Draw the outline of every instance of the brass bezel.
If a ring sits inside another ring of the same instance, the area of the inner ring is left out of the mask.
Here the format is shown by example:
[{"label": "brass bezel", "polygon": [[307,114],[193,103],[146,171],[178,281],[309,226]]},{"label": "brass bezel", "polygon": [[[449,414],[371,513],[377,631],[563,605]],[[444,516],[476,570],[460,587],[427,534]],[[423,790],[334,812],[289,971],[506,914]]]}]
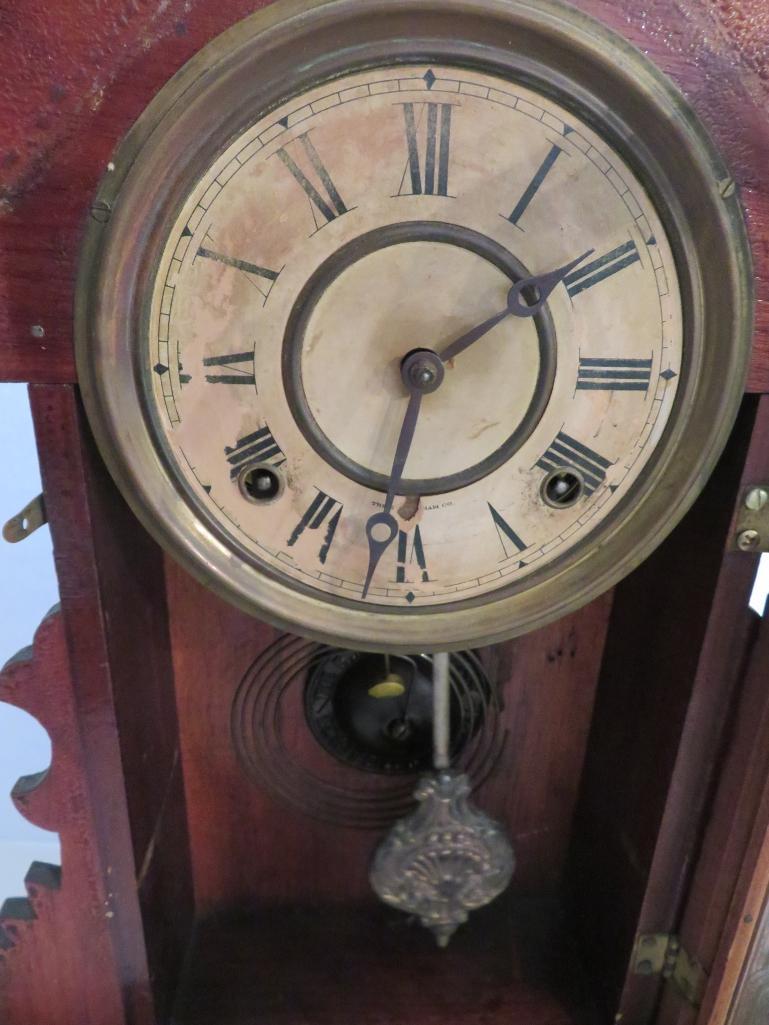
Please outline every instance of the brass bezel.
[{"label": "brass bezel", "polygon": [[[93,204],[82,256],[76,306],[76,344],[79,378],[89,418],[105,461],[131,506],[154,537],[198,579],[245,610],[290,631],[359,649],[402,651],[452,649],[499,641],[546,624],[598,596],[638,565],[674,527],[698,495],[726,441],[744,389],[752,332],[752,279],[747,238],[739,201],[723,162],[683,97],[645,57],[597,22],[554,0],[280,0],[215,38],[162,89],[121,144]],[[315,82],[386,62],[455,64],[487,70],[538,89],[572,108],[623,155],[651,195],[673,244],[684,304],[685,365],[673,414],[653,459],[622,504],[574,552],[515,588],[432,609],[392,609],[335,599],[287,581],[240,558],[175,481],[153,435],[135,362],[136,339],[161,225],[180,206],[188,186],[244,125]]]}]

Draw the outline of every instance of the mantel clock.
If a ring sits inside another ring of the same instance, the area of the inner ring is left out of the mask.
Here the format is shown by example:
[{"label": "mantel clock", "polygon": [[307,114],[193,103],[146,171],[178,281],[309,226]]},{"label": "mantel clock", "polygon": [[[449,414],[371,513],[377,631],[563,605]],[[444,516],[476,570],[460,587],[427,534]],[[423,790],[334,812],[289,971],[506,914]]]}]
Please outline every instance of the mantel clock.
[{"label": "mantel clock", "polygon": [[764,68],[769,30],[761,0],[638,3],[622,0],[179,0],[131,5],[19,0],[7,32],[9,104],[0,104],[0,126],[17,140],[0,155],[0,255],[0,376],[29,382],[45,495],[15,518],[20,535],[46,510],[63,603],[40,627],[34,644],[0,672],[0,697],[32,713],[51,734],[52,770],[22,779],[13,796],[23,815],[61,836],[61,866],[32,865],[23,896],[0,907],[0,1018],[12,1025],[661,1025],[752,1025],[765,1017],[769,954],[769,703],[765,681],[769,627],[748,605],[759,548],[769,548],[768,89]]},{"label": "mantel clock", "polygon": [[213,42],[168,84],[127,137],[101,187],[80,278],[77,363],[90,418],[111,471],[146,526],[195,576],[244,609],[292,630],[357,647],[407,651],[486,644],[543,625],[595,597],[640,562],[679,520],[700,489],[726,440],[743,387],[750,334],[749,262],[739,204],[720,160],[682,98],[637,52],[560,3],[346,1],[273,5]]}]

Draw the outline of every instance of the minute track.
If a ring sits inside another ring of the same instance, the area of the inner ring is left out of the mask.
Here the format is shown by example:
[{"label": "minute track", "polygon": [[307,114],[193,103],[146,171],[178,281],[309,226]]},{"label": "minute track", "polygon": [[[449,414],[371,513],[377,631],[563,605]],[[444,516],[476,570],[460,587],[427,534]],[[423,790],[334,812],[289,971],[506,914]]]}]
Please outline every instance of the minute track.
[{"label": "minute track", "polygon": [[[442,496],[439,491],[432,494],[418,507],[419,535],[425,564],[425,570],[418,561],[411,563],[411,572],[404,568],[403,560],[399,558],[400,539],[403,526],[407,537],[412,538],[415,525],[400,518],[401,506],[406,506],[401,498],[393,502],[391,512],[397,529],[393,532],[392,551],[383,557],[381,572],[378,568],[370,581],[370,595],[366,587],[367,570],[350,572],[355,559],[360,559],[361,554],[351,539],[356,535],[366,541],[361,526],[382,507],[382,496],[360,489],[329,471],[313,456],[312,461],[298,448],[295,430],[289,430],[285,413],[276,401],[276,382],[268,356],[276,347],[276,335],[270,325],[284,300],[285,288],[291,291],[293,280],[300,281],[297,260],[303,258],[299,250],[270,249],[275,244],[268,236],[264,248],[264,263],[269,267],[284,267],[279,281],[267,307],[253,315],[258,318],[250,321],[247,334],[256,339],[253,365],[250,364],[244,345],[241,352],[237,346],[231,348],[232,355],[244,361],[240,364],[227,359],[225,346],[217,346],[222,363],[205,363],[204,374],[200,381],[209,387],[211,393],[233,396],[231,408],[233,419],[240,414],[238,395],[252,395],[260,416],[268,418],[274,433],[281,439],[281,446],[287,455],[284,469],[291,487],[287,487],[284,498],[273,508],[265,511],[258,522],[254,518],[259,513],[250,511],[237,512],[243,523],[244,537],[265,538],[266,548],[259,549],[276,551],[283,548],[284,556],[279,557],[280,572],[293,576],[299,580],[315,579],[324,588],[360,600],[365,592],[365,603],[391,604],[399,607],[405,603],[409,608],[423,608],[431,604],[464,599],[465,596],[483,595],[494,588],[494,581],[502,582],[524,578],[529,573],[551,562],[560,546],[568,545],[574,531],[581,535],[594,520],[598,521],[603,513],[598,512],[593,518],[588,507],[593,499],[589,494],[584,501],[588,504],[558,514],[561,518],[549,535],[530,536],[529,513],[514,502],[511,506],[510,494],[499,491],[503,477],[492,475],[489,481],[479,480],[472,494],[478,498],[482,482],[488,496],[488,505],[504,514],[504,520],[522,542],[529,543],[525,558],[504,532],[502,536],[508,550],[499,547],[499,537],[492,514],[487,513],[485,533],[463,533],[462,517],[475,508],[462,490]],[[251,148],[249,160],[259,160],[258,153],[267,167],[270,155],[285,147],[287,152],[296,154],[295,162],[335,215],[330,222],[321,208],[313,203],[312,197],[306,196],[304,202],[296,197],[302,195],[293,174],[286,174],[288,168],[279,160],[272,162],[283,175],[287,184],[290,183],[293,197],[287,210],[290,224],[295,224],[301,230],[301,218],[307,218],[308,200],[324,230],[312,234],[312,245],[320,245],[320,251],[327,251],[332,242],[322,242],[326,237],[338,246],[340,237],[352,239],[353,232],[360,231],[361,219],[367,217],[371,202],[421,203],[446,201],[438,191],[438,164],[435,171],[432,194],[429,190],[429,180],[424,179],[427,137],[423,133],[429,127],[425,121],[417,122],[420,164],[418,164],[423,193],[409,196],[392,198],[392,186],[387,186],[388,171],[383,167],[380,175],[366,178],[366,191],[355,190],[346,168],[339,162],[334,147],[329,145],[328,129],[335,111],[347,111],[370,101],[379,104],[381,95],[381,110],[387,105],[395,139],[400,132],[400,160],[403,162],[405,151],[402,103],[412,103],[415,112],[428,103],[436,104],[436,124],[435,124],[436,161],[438,152],[438,143],[440,138],[440,103],[451,101],[451,82],[458,83],[463,117],[457,116],[457,108],[452,111],[450,153],[450,192],[459,198],[451,200],[452,206],[463,217],[461,205],[464,196],[472,196],[474,190],[462,187],[463,153],[466,151],[465,113],[475,104],[478,110],[485,104],[499,111],[499,116],[512,116],[504,112],[513,109],[501,106],[499,99],[468,94],[463,91],[463,82],[472,80],[472,75],[464,79],[436,70],[432,89],[428,91],[430,99],[424,93],[421,96],[403,96],[403,88],[399,86],[398,102],[393,103],[395,96],[371,91],[375,83],[414,81],[410,76],[377,78],[375,75],[368,76],[366,91],[357,89],[350,99],[340,99],[344,89],[336,87],[337,104],[322,108],[326,101],[320,95],[311,101],[319,113],[310,113],[304,119],[289,111],[282,112],[274,123],[274,129],[265,128],[264,136],[271,134],[273,141]],[[503,336],[495,333],[508,331],[505,321],[517,331],[519,318],[509,315],[490,330],[489,336],[458,357],[455,365],[449,368],[453,388],[461,388],[461,374],[464,368],[472,381],[476,381],[479,372],[471,366],[480,358],[482,364],[496,352]],[[564,132],[565,120],[559,130],[550,124],[546,130],[551,132],[550,142],[544,132],[538,136],[539,156],[534,158],[529,165],[537,169],[547,155],[556,135],[563,140],[564,154],[568,152],[569,168],[578,162],[589,163],[595,158],[580,149],[583,129],[578,124],[574,132]],[[589,233],[581,233],[582,246],[571,249],[572,256],[561,247],[558,255],[563,254],[560,262],[565,265],[563,279],[559,277],[556,291],[547,300],[556,312],[566,300],[566,287],[560,288],[560,282],[573,273],[589,265],[596,259],[595,253],[585,252],[581,257],[576,257],[593,241]],[[577,368],[578,352],[574,352],[574,369],[570,384],[566,372],[566,350],[559,354],[559,360],[564,360],[564,376],[556,378],[556,390],[561,388],[561,382],[573,397],[578,378],[580,383],[595,379],[600,387],[580,387],[575,392],[588,403],[592,391],[598,396],[607,395],[609,390],[603,388],[603,380],[587,376],[592,367],[585,361]],[[214,198],[205,219],[201,220],[196,234],[205,233],[208,230],[209,218],[215,217],[217,228],[214,234],[220,249],[225,249],[221,233],[224,229],[223,206],[228,190],[234,189],[246,168],[246,162],[237,170]],[[565,418],[549,427],[548,421],[535,431],[525,452],[515,459],[521,464],[521,472],[528,472],[556,436]],[[311,140],[323,164],[327,168],[346,212],[336,213],[321,177],[316,177],[311,161],[304,162],[304,144],[299,140],[309,130],[312,130]],[[286,544],[320,492],[333,497],[333,512],[314,531],[307,522],[292,544]],[[447,560],[453,549],[458,553],[467,552],[463,558],[477,557],[472,552],[496,545],[493,561],[479,567],[476,572],[447,569]],[[464,439],[465,423],[469,431],[477,418],[480,430],[479,438],[488,437],[484,424],[480,423],[489,405],[482,396],[475,409],[469,413],[463,406],[469,405],[477,384],[471,384],[466,402],[463,405],[461,420],[455,419]],[[512,245],[509,233],[514,229],[512,223],[506,223],[506,217],[500,217],[499,208],[494,209],[493,196],[489,193],[489,214],[494,217],[499,227],[493,228],[507,245]],[[379,282],[368,289],[366,301],[355,319],[348,322],[357,326],[365,322],[369,310],[375,312],[379,292]],[[610,350],[606,357],[594,349],[583,349],[583,360],[604,358],[622,362],[607,365],[620,373],[625,366],[625,372],[632,373],[625,365],[625,357]],[[643,375],[639,378],[626,378],[633,385],[628,389],[619,388],[612,395],[628,390],[629,397],[639,402],[644,401],[639,384],[647,378],[644,368],[635,372]],[[341,411],[346,407],[343,391],[336,395],[328,382],[317,393],[322,397],[325,391],[329,403],[337,403],[340,409],[340,425],[345,426]],[[279,514],[279,507],[291,503],[281,514],[289,529],[283,529],[282,537],[273,537],[267,524]],[[323,550],[325,562],[320,561],[320,552],[324,549],[324,529],[328,527],[332,515],[341,512],[332,535],[332,543]],[[431,441],[420,441],[420,435],[414,435],[414,468],[418,469],[421,451],[427,453]],[[428,345],[434,344],[429,330],[405,338],[402,353],[409,348],[409,342],[418,344],[424,338]],[[553,268],[555,261],[544,250],[531,263],[535,268]],[[525,216],[527,220],[539,216],[536,194],[526,205]],[[654,214],[642,200],[638,204],[635,216],[647,219]],[[376,423],[380,414],[371,407],[371,399],[364,399],[357,407],[360,410],[371,409],[372,422]],[[618,190],[614,202],[625,207],[633,193]],[[396,439],[382,436],[381,450],[393,453]],[[620,488],[627,486],[619,469],[613,470],[612,483]],[[233,242],[236,236],[227,239],[226,251],[242,251],[242,247]],[[305,473],[313,475],[317,491],[307,491]],[[519,109],[515,114],[518,119],[530,118],[530,106]],[[585,303],[599,294],[599,288],[585,289]],[[589,429],[579,434],[579,426],[572,428],[572,436],[591,438]],[[448,341],[458,336],[456,319],[450,333],[442,336]],[[601,245],[597,237],[596,251],[610,254],[613,247]],[[248,436],[245,431],[239,434],[230,431],[226,443],[232,447],[232,438]],[[353,430],[360,435],[365,428],[363,420],[353,418],[357,426]],[[600,170],[607,189],[615,189],[615,183]],[[538,496],[538,474],[532,474],[533,495]],[[597,442],[589,447],[602,454],[607,450]],[[557,157],[550,170],[560,166],[560,161],[568,159],[565,155]],[[654,226],[647,237],[665,235]],[[221,406],[221,416],[229,417],[228,404]],[[624,168],[618,177],[627,185],[628,177]],[[456,544],[448,545],[446,532],[451,532]],[[250,388],[239,386],[235,381],[249,380]],[[518,343],[510,339],[505,344],[513,350]],[[652,274],[647,281],[656,290],[656,282]],[[607,456],[614,460],[614,453],[610,444]],[[185,339],[185,354],[193,351]],[[460,290],[455,293],[465,301],[465,293]],[[376,193],[377,182],[381,185],[382,195]],[[526,234],[534,238],[536,233],[529,229]],[[483,353],[488,341],[489,357]],[[500,563],[500,556],[507,554],[509,557]],[[441,306],[438,303],[434,307],[440,315]],[[490,308],[501,310],[493,301]],[[211,361],[217,357],[207,355],[204,358]],[[295,491],[292,489],[298,482],[302,486]],[[253,382],[250,381],[251,366],[253,366]],[[296,470],[299,468],[301,476],[296,480]],[[567,261],[577,264],[569,269]],[[212,427],[218,429],[216,420],[212,421]],[[605,379],[611,383],[615,380],[614,376]],[[185,385],[185,393],[194,385]],[[662,246],[662,260],[667,259]],[[447,453],[453,446],[443,446]],[[229,325],[228,332],[234,327],[235,322]],[[421,579],[424,572],[430,579]],[[482,225],[489,231],[490,223]],[[418,81],[423,81],[423,75],[417,76]],[[457,87],[452,90],[456,99]],[[288,237],[284,228],[284,242]],[[326,344],[311,342],[313,346]],[[329,366],[336,365],[331,358]],[[488,376],[494,382],[493,372]],[[335,235],[326,234],[334,229]],[[469,360],[466,369],[463,361]],[[422,422],[422,414],[419,414],[419,423]],[[411,455],[407,467],[411,467]],[[325,94],[330,100],[332,93]],[[413,594],[412,600],[405,596]],[[209,260],[210,265],[218,261]],[[532,305],[530,301],[521,305]],[[339,580],[340,586],[332,581]]]}]

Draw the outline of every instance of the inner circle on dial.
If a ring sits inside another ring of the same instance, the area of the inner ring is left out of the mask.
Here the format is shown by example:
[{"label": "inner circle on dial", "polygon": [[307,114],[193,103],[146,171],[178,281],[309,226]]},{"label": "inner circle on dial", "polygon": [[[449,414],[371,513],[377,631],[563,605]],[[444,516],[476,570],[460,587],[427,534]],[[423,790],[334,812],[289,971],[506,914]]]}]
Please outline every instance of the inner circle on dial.
[{"label": "inner circle on dial", "polygon": [[[282,354],[284,387],[292,413],[307,441],[333,467],[363,485],[386,493],[396,444],[409,398],[399,372],[404,357],[414,349],[441,350],[467,331],[505,309],[510,285],[531,273],[502,245],[479,233],[450,223],[403,222],[374,230],[343,246],[319,267],[302,290],[287,324]],[[533,432],[549,401],[556,370],[555,331],[546,305],[534,318],[506,317],[483,337],[446,364],[444,381],[433,393],[423,395],[417,427],[398,495],[439,494],[463,487],[487,475],[508,460]]]}]

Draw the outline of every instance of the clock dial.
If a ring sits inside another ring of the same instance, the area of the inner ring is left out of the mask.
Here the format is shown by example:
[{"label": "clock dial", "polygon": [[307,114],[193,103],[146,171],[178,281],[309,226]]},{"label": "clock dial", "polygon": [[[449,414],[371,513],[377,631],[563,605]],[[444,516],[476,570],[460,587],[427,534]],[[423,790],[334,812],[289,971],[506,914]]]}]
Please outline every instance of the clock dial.
[{"label": "clock dial", "polygon": [[527,632],[575,609],[616,583],[654,549],[690,507],[722,450],[742,396],[751,338],[751,278],[744,222],[725,167],[683,99],[639,52],[559,0],[333,0],[277,0],[209,44],[160,92],[115,153],[96,200],[83,251],[76,326],[79,382],[98,444],[120,489],[157,540],[207,586],[252,614],[323,641],[373,651],[407,652],[465,648]]},{"label": "clock dial", "polygon": [[[166,235],[154,278],[148,329],[140,350],[141,373],[160,442],[188,497],[242,558],[287,582],[337,601],[408,611],[482,598],[538,580],[617,514],[652,457],[674,409],[684,354],[684,327],[677,269],[665,228],[641,182],[617,152],[576,114],[545,96],[499,77],[454,66],[396,65],[342,76],[293,97],[247,128],[200,173]],[[424,379],[410,391],[404,361],[408,356]],[[406,461],[395,469],[400,437]]]}]

